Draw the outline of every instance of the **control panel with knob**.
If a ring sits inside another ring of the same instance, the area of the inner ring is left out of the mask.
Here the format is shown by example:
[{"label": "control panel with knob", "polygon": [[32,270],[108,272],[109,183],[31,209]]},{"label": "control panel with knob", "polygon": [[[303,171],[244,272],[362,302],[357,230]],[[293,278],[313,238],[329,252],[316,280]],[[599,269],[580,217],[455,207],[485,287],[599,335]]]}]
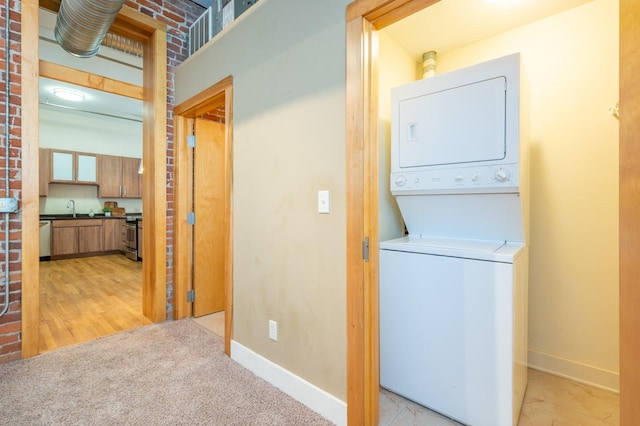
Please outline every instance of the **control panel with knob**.
[{"label": "control panel with knob", "polygon": [[400,172],[393,172],[390,177],[391,190],[395,195],[410,194],[436,194],[459,193],[506,192],[519,192],[519,165],[510,163],[490,166],[450,167],[434,168],[430,170],[413,171],[409,168]]}]

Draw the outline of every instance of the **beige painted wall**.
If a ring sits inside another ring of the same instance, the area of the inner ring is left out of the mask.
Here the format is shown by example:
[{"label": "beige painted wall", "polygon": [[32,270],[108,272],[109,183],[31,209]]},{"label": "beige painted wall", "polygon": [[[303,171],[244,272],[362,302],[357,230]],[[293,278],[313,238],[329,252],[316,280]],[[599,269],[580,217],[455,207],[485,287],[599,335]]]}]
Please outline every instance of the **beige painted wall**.
[{"label": "beige painted wall", "polygon": [[[597,0],[526,26],[452,51],[438,53],[438,73],[444,72],[519,51],[529,79],[531,96],[530,145],[531,234],[529,298],[529,361],[531,366],[611,389],[618,389],[618,122],[607,110],[618,101],[618,1]],[[385,56],[381,55],[381,63],[387,62]]]},{"label": "beige painted wall", "polygon": [[[345,9],[350,0],[303,2],[296,0],[262,0],[178,68],[176,74],[176,104],[183,102],[229,75],[233,75],[233,203],[234,287],[233,338],[239,343],[337,397],[346,401],[346,290],[345,49]],[[331,214],[317,214],[317,190],[330,190]],[[277,320],[279,328],[278,343],[268,339],[268,319]]]}]

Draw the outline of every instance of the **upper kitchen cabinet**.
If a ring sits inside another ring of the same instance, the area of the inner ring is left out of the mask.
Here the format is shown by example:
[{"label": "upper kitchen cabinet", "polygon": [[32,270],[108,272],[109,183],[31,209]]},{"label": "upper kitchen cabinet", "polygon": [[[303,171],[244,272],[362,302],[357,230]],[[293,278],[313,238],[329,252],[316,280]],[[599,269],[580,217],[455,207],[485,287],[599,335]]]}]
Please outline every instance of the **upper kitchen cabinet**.
[{"label": "upper kitchen cabinet", "polygon": [[122,179],[124,190],[124,198],[142,198],[142,176],[139,172],[141,159],[128,157],[122,157]]},{"label": "upper kitchen cabinet", "polygon": [[50,183],[64,183],[87,184],[97,185],[98,169],[97,155],[95,154],[73,152],[71,151],[48,150],[50,157]]},{"label": "upper kitchen cabinet", "polygon": [[142,181],[141,176],[138,171],[141,159],[137,158],[113,156],[107,155],[99,155],[99,187],[98,196],[101,198],[142,198]]}]

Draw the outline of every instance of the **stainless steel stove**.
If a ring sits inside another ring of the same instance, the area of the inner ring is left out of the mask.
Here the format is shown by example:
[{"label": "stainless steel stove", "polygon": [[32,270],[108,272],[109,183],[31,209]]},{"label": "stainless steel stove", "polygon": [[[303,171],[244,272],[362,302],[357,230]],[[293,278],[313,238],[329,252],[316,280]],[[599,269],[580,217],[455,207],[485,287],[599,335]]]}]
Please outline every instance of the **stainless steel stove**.
[{"label": "stainless steel stove", "polygon": [[135,261],[139,260],[138,255],[137,249],[138,245],[137,224],[138,220],[142,218],[131,216],[127,216],[125,222],[123,223],[122,240],[122,250],[126,256],[130,259]]}]

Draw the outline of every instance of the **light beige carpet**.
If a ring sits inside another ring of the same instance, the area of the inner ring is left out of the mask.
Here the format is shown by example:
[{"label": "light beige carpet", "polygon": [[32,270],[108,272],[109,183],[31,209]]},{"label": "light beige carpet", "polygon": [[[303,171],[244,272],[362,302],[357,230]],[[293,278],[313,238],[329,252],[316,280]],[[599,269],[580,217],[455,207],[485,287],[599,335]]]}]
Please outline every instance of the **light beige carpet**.
[{"label": "light beige carpet", "polygon": [[17,425],[243,425],[332,425],[328,421],[225,356],[221,338],[205,330],[191,320],[181,320],[152,325],[58,350],[29,359],[0,365],[0,424]]}]

